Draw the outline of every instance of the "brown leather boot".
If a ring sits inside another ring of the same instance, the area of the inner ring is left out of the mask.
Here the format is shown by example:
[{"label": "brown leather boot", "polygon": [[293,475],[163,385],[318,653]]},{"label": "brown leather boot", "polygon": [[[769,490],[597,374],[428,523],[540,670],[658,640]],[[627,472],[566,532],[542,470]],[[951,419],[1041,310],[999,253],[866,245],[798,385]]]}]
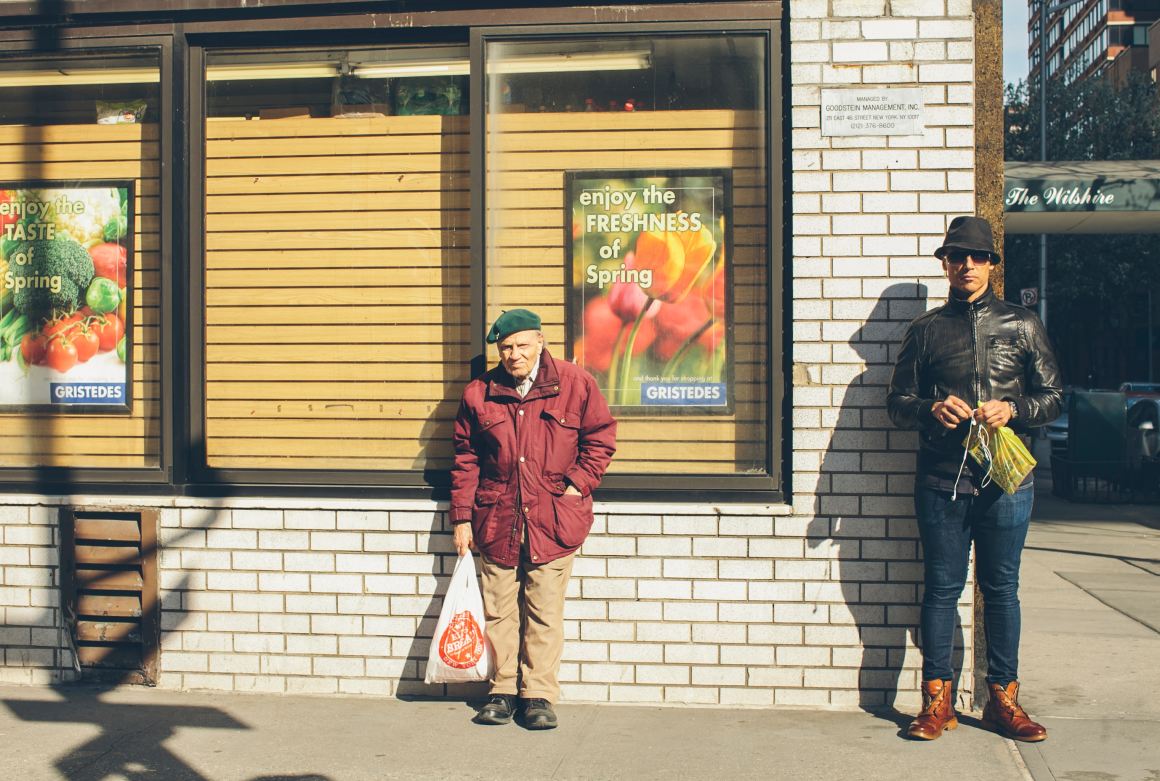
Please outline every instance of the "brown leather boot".
[{"label": "brown leather boot", "polygon": [[1028,742],[1038,742],[1046,739],[1047,733],[1045,727],[1033,721],[1018,703],[1017,699],[1019,687],[1018,681],[1012,681],[1005,687],[993,682],[989,684],[990,698],[983,712],[982,721],[983,725],[1011,739]]},{"label": "brown leather boot", "polygon": [[953,704],[953,686],[951,680],[935,680],[922,681],[923,709],[908,727],[907,734],[911,739],[932,740],[939,738],[944,731],[956,728],[958,723]]}]

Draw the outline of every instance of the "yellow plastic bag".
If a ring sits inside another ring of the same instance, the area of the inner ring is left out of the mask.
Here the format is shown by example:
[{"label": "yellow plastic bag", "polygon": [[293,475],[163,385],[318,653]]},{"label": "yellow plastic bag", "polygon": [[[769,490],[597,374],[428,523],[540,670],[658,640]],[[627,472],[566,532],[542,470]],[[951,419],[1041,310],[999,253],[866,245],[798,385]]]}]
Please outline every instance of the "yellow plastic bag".
[{"label": "yellow plastic bag", "polygon": [[992,481],[999,485],[1007,494],[1013,494],[1037,463],[1018,436],[1010,428],[1002,427],[994,431],[982,424],[972,424],[969,432],[963,443],[969,453],[987,472],[983,482],[983,486]]}]

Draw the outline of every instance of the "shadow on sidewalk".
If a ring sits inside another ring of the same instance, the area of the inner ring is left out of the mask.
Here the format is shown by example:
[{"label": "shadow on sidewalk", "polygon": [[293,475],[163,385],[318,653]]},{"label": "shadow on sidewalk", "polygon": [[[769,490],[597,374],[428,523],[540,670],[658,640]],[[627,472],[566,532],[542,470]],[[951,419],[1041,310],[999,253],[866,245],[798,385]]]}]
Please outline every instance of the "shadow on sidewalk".
[{"label": "shadow on sidewalk", "polygon": [[1129,556],[1053,547],[1048,547],[1037,545],[1025,545],[1024,550],[1049,552],[1088,557],[1102,558],[1116,560],[1129,565],[1134,566],[1142,564],[1147,565],[1160,565],[1160,559]]},{"label": "shadow on sidewalk", "polygon": [[[138,781],[161,779],[168,781],[211,781],[164,745],[180,729],[210,729],[251,730],[250,726],[219,709],[202,706],[178,706],[104,702],[101,697],[119,687],[57,684],[50,688],[60,699],[48,700],[9,699],[1,701],[16,717],[27,722],[90,725],[100,730],[98,735],[59,757],[53,765],[63,778],[74,781],[115,777]],[[329,777],[312,773],[290,775],[279,774],[255,777],[252,781],[273,781],[277,779],[298,779],[302,781],[330,781]]]},{"label": "shadow on sidewalk", "polygon": [[101,700],[102,695],[117,688],[61,684],[50,687],[60,698],[56,700],[4,700],[3,704],[17,717],[26,722],[83,724],[96,726],[101,733],[84,744],[66,753],[54,763],[62,776],[72,781],[101,778],[114,775],[133,780],[151,778],[196,780],[206,778],[162,745],[180,728],[227,729],[246,730],[250,728],[221,710],[200,706],[182,707],[149,705],[136,703],[108,703]]}]

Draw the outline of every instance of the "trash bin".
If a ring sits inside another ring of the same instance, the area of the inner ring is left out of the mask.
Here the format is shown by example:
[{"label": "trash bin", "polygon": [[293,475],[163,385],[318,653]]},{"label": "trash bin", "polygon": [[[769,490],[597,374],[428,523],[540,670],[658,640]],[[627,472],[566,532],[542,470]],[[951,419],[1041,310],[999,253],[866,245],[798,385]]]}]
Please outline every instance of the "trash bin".
[{"label": "trash bin", "polygon": [[1131,500],[1133,482],[1128,454],[1125,394],[1121,392],[1099,391],[1076,391],[1071,396],[1068,409],[1069,425],[1066,455],[1052,455],[1053,493],[1073,501],[1100,502],[1125,502]]}]

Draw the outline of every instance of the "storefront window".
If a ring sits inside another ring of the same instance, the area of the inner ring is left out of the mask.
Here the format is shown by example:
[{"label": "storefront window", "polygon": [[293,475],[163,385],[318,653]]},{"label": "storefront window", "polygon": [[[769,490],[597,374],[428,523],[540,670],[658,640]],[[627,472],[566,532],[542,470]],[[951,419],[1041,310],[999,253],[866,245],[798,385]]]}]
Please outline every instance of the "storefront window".
[{"label": "storefront window", "polygon": [[161,388],[159,323],[161,319],[160,161],[159,124],[165,108],[161,105],[159,54],[94,52],[35,57],[8,57],[0,66],[0,273],[0,431],[0,468],[138,469],[158,467],[161,459]]},{"label": "storefront window", "polygon": [[7,125],[49,126],[54,125],[157,124],[161,113],[158,56],[154,54],[102,53],[97,54],[54,55],[43,57],[11,58],[0,64],[0,123]]},{"label": "storefront window", "polygon": [[614,473],[653,475],[771,475],[771,408],[770,319],[781,317],[769,295],[770,259],[765,36],[738,33],[725,35],[622,36],[597,39],[486,40],[486,302],[489,322],[503,309],[525,306],[542,314],[550,352],[578,363],[595,375],[620,421]]},{"label": "storefront window", "polygon": [[469,182],[466,47],[381,48],[209,53],[206,70],[205,251],[205,465],[225,469],[424,470],[450,467],[451,426],[459,392],[469,377]]}]

